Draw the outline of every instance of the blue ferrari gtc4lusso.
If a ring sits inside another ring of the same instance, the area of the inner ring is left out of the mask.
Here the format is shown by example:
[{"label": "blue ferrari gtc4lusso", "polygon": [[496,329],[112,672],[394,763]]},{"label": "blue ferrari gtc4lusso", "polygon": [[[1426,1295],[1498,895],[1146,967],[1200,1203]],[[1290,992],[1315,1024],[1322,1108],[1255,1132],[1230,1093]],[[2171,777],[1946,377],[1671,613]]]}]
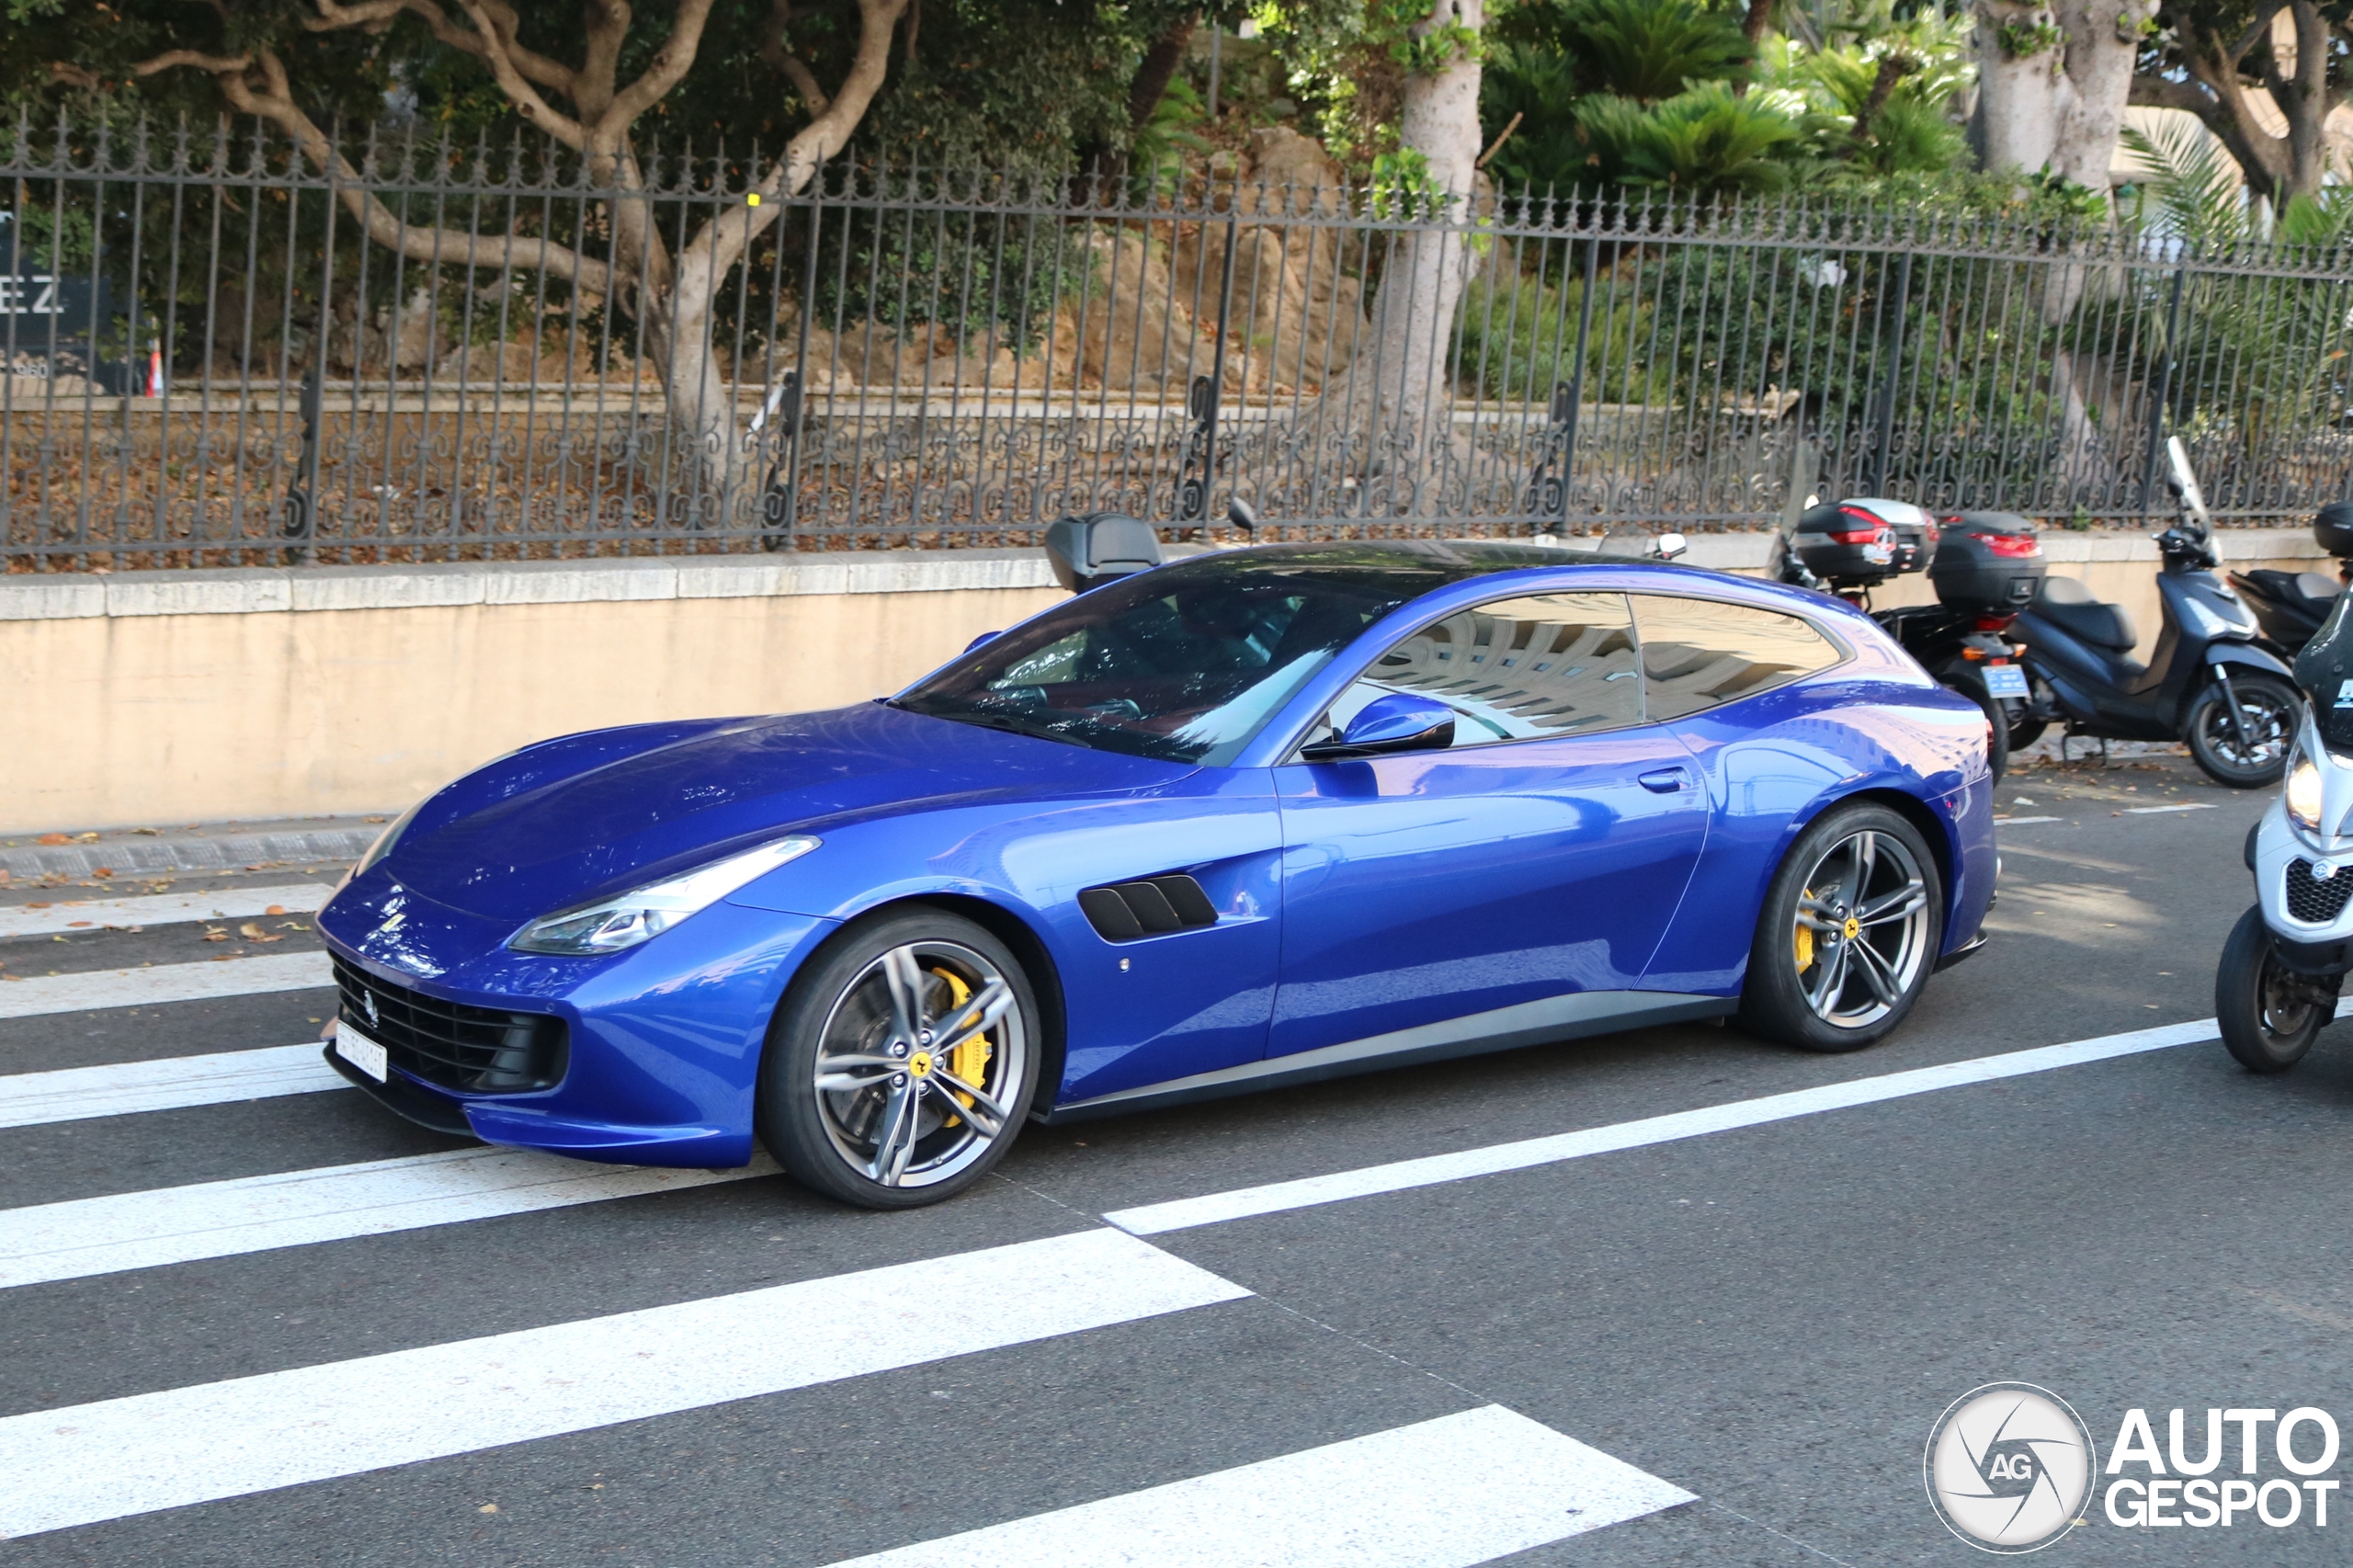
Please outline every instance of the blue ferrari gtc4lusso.
[{"label": "blue ferrari gtc4lusso", "polygon": [[593,1160],[710,1167],[749,1164],[756,1139],[804,1184],[883,1209],[938,1201],[979,1179],[1031,1117],[1056,1121],[1649,1024],[1732,1016],[1755,1033],[1819,1051],[1869,1045],[1907,1015],[1930,972],[1975,947],[1996,873],[1983,712],[1934,683],[1864,615],[1825,597],[1699,570],[1505,544],[1285,545],[1197,556],[1102,585],[981,643],[891,699],[826,712],[634,725],[545,740],[476,769],[396,820],[320,915],[342,995],[332,1062],[387,1107],[425,1125]]}]

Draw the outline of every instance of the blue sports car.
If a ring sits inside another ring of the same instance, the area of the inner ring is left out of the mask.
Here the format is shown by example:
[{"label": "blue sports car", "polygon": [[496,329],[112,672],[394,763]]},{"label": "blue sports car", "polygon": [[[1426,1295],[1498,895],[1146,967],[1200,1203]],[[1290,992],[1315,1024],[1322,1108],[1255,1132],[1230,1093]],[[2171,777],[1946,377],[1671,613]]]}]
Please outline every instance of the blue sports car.
[{"label": "blue sports car", "polygon": [[431,1127],[594,1160],[710,1167],[748,1164],[756,1140],[801,1182],[851,1202],[887,1209],[938,1201],[978,1180],[1031,1118],[1057,1121],[1666,1021],[1733,1016],[1754,1033],[1820,1051],[1864,1047],[1901,1022],[1931,972],[1974,949],[1996,873],[1983,711],[1938,687],[1866,616],[1825,597],[1672,564],[1582,559],[1534,545],[1438,543],[1275,546],[1198,556],[1106,584],[986,640],[891,699],[827,712],[634,725],[542,741],[474,770],[393,822],[320,915],[342,996],[331,1062],[389,1108]]}]

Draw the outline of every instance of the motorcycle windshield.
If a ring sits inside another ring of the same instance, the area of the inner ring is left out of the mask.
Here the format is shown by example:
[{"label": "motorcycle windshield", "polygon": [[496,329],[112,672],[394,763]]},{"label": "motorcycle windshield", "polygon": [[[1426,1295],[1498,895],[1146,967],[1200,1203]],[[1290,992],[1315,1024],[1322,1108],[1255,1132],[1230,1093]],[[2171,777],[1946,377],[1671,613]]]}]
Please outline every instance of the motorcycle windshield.
[{"label": "motorcycle windshield", "polygon": [[2312,703],[2316,723],[2325,744],[2334,753],[2353,755],[2353,595],[2340,596],[2318,631],[2298,654],[2293,668],[2295,679]]}]

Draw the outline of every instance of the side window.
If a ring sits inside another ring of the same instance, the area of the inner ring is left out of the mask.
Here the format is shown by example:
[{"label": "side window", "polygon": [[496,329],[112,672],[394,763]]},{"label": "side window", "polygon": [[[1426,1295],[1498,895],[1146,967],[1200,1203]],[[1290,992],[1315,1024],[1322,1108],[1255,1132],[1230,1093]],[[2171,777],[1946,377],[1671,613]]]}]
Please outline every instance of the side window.
[{"label": "side window", "polygon": [[1654,721],[1676,719],[1774,687],[1839,661],[1841,652],[1811,626],[1797,617],[1755,608],[1700,599],[1641,594],[1632,596],[1640,633],[1648,716]]},{"label": "side window", "polygon": [[1637,648],[1626,597],[1616,593],[1563,593],[1498,600],[1456,614],[1406,637],[1381,655],[1335,703],[1328,717],[1334,731],[1341,730],[1365,704],[1386,692],[1411,691],[1437,698],[1456,710],[1456,747],[1508,740],[1591,733],[1640,723],[1643,718]]}]

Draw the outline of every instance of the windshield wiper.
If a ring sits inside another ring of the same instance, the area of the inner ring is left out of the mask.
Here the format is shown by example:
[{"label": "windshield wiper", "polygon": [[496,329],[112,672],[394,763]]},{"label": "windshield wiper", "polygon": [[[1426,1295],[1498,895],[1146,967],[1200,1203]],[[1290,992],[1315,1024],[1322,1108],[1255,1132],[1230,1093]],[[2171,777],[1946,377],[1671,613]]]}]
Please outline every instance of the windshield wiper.
[{"label": "windshield wiper", "polygon": [[1083,741],[1061,733],[1029,724],[1003,714],[970,708],[961,711],[939,711],[932,709],[907,707],[893,699],[885,705],[908,711],[1021,735],[1093,749]]}]

